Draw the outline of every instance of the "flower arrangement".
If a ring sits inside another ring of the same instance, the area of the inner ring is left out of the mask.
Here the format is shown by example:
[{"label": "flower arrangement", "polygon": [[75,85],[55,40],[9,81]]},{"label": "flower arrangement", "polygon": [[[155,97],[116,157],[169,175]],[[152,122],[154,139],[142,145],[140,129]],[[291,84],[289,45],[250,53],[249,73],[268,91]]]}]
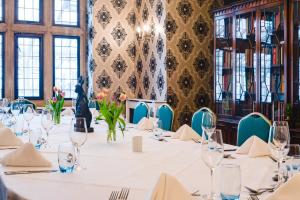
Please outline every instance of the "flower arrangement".
[{"label": "flower arrangement", "polygon": [[64,105],[64,100],[65,92],[64,92],[60,89],[57,87],[53,87],[54,97],[51,97],[53,98],[49,100],[50,109],[52,110],[53,114],[53,119],[55,124],[60,124],[61,116],[61,112]]},{"label": "flower arrangement", "polygon": [[108,126],[107,138],[107,142],[116,141],[116,125],[118,124],[121,131],[124,137],[124,133],[125,127],[126,125],[124,119],[120,116],[123,112],[124,108],[124,102],[127,98],[126,94],[122,93],[117,97],[113,97],[113,100],[111,101],[107,98],[109,91],[109,90],[105,88],[96,96],[97,98],[97,102],[99,106],[100,110],[100,115],[97,119],[102,119],[106,122]]}]

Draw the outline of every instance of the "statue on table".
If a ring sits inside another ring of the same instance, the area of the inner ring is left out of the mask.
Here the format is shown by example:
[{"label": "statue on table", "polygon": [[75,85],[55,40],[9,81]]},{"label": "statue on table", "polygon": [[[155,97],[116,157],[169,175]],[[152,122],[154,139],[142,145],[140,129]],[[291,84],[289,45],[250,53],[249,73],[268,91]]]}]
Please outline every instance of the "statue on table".
[{"label": "statue on table", "polygon": [[[90,127],[92,119],[92,115],[89,108],[88,103],[89,103],[86,95],[84,91],[82,86],[84,82],[82,76],[80,76],[77,84],[75,87],[75,93],[79,94],[78,95],[77,97],[76,104],[75,117],[81,117],[86,119],[86,125],[89,133],[90,132],[94,132],[94,128]],[[75,128],[76,131],[84,132],[85,130],[84,126],[82,122],[77,121],[74,128]]]}]

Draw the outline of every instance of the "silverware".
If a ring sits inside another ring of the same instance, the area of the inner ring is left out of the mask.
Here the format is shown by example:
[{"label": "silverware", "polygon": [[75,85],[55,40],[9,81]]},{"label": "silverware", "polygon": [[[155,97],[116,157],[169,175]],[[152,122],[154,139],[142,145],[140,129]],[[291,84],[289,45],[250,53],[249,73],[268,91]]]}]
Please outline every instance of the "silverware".
[{"label": "silverware", "polygon": [[236,149],[224,149],[225,152],[234,151],[238,150]]},{"label": "silverware", "polygon": [[254,195],[257,196],[262,194],[266,192],[273,192],[274,190],[274,188],[270,187],[272,188],[261,188],[256,190],[246,186],[245,187],[250,193],[250,195]]},{"label": "silverware", "polygon": [[120,200],[127,200],[129,193],[130,189],[129,191],[129,188],[122,188],[122,189],[118,198]]},{"label": "silverware", "polygon": [[249,196],[253,199],[251,200],[259,200],[259,198],[255,195],[251,195]]},{"label": "silverware", "polygon": [[231,155],[232,154],[224,154],[223,158],[228,159],[237,159]]},{"label": "silverware", "polygon": [[193,138],[191,139],[196,143],[201,143],[201,142]]},{"label": "silverware", "polygon": [[200,196],[202,195],[198,194],[199,190],[194,191],[196,192],[191,193],[191,196]]},{"label": "silverware", "polygon": [[277,163],[278,162],[274,157],[270,156],[269,157],[270,159]]},{"label": "silverware", "polygon": [[117,200],[119,193],[119,191],[112,191],[112,192],[110,196],[109,200]]},{"label": "silverware", "polygon": [[23,171],[5,171],[4,174],[7,175],[13,175],[24,174],[28,174],[43,173],[53,173],[59,171],[57,170],[25,170]]},{"label": "silverware", "polygon": [[17,149],[19,147],[3,147],[5,148],[0,148],[0,150],[4,150]]}]

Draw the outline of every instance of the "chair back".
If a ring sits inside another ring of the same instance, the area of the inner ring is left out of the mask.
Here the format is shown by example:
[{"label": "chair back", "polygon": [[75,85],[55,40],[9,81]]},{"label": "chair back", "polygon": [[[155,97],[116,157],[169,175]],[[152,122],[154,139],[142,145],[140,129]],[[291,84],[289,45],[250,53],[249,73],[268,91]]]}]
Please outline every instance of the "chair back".
[{"label": "chair back", "polygon": [[149,108],[148,107],[144,102],[141,102],[137,104],[134,110],[133,117],[133,124],[138,124],[141,119],[145,117],[148,117]]},{"label": "chair back", "polygon": [[213,113],[209,108],[205,107],[204,107],[200,109],[193,114],[191,125],[192,129],[197,132],[201,137],[202,135],[202,131],[203,133],[202,126],[202,120],[204,113],[209,112]]},{"label": "chair back", "polygon": [[21,105],[23,105],[27,104],[32,105],[35,110],[37,109],[37,106],[32,102],[26,99],[17,99],[15,100],[10,103],[10,106]]},{"label": "chair back", "polygon": [[156,116],[158,117],[158,119],[162,121],[162,129],[167,131],[171,131],[173,126],[173,123],[174,113],[171,107],[167,104],[163,104],[158,108]]},{"label": "chair back", "polygon": [[266,142],[268,142],[271,123],[263,114],[255,112],[249,114],[240,120],[238,125],[237,136],[237,146],[241,146],[247,139],[254,135],[258,137]]}]

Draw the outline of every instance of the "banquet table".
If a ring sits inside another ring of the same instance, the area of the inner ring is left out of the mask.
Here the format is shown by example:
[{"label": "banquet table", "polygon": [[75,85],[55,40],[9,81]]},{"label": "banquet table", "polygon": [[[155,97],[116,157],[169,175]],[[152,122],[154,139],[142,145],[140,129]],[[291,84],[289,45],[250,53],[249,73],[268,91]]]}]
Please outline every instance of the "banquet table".
[{"label": "banquet table", "polygon": [[[2,179],[8,187],[22,196],[28,199],[46,200],[91,199],[108,199],[113,190],[121,190],[123,187],[130,188],[128,199],[133,200],[148,199],[152,189],[162,172],[164,172],[176,177],[185,188],[191,193],[199,189],[199,194],[204,194],[209,193],[210,187],[210,175],[209,168],[205,165],[201,159],[201,151],[200,144],[193,141],[181,141],[176,139],[166,138],[167,142],[158,141],[153,138],[153,132],[137,130],[132,123],[128,125],[123,137],[118,131],[117,141],[112,143],[107,143],[106,138],[106,134],[107,126],[103,121],[98,124],[91,124],[95,129],[95,133],[89,133],[87,141],[81,149],[81,164],[84,169],[80,171],[75,171],[70,174],[63,174],[59,172],[54,173],[17,175],[5,176],[2,172],[10,170],[16,170],[16,168],[8,168],[1,166],[0,170]],[[230,153],[237,159],[223,159],[221,163],[235,163],[240,165],[242,174],[241,180],[243,186],[247,186],[254,188],[269,187],[274,183],[271,177],[275,175],[276,163],[268,157],[250,158],[246,155],[237,155],[232,152],[225,152]],[[60,143],[69,142],[68,131],[70,127],[70,117],[64,117],[61,125],[57,125],[51,130],[49,140],[49,148],[39,150],[48,160],[52,162],[54,169],[58,169],[57,154],[57,148]],[[143,152],[139,153],[132,152],[132,137],[137,135],[143,136]],[[217,193],[219,190],[220,170],[216,168],[215,179],[215,186]],[[32,120],[31,125],[36,127],[40,126],[40,120],[38,116]],[[248,192],[242,187],[241,199],[247,199],[249,196]],[[0,159],[6,154],[14,150],[0,150]],[[264,200],[270,193],[258,197]],[[24,141],[28,140],[28,136],[21,136]],[[229,145],[225,145],[225,149],[233,147]],[[17,170],[24,170],[24,168],[17,168]],[[199,196],[194,199],[201,199]]]}]

